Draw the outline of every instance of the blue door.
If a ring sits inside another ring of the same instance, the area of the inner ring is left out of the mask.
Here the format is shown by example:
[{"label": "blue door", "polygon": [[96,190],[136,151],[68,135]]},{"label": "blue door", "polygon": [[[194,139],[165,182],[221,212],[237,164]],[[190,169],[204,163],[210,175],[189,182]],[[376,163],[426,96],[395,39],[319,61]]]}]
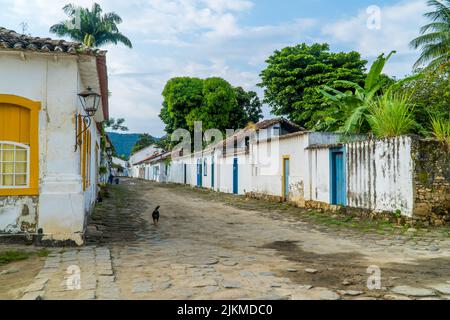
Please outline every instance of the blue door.
[{"label": "blue door", "polygon": [[285,201],[289,200],[289,178],[290,162],[289,158],[284,158],[283,161],[283,196]]},{"label": "blue door", "polygon": [[212,158],[211,167],[211,188],[214,189],[215,187],[215,167],[214,158]]},{"label": "blue door", "polygon": [[201,160],[199,160],[197,166],[197,187],[201,188],[202,186],[202,165]]},{"label": "blue door", "polygon": [[331,204],[335,205],[339,205],[346,206],[346,184],[345,171],[344,152],[341,148],[337,150],[331,150],[331,200]]},{"label": "blue door", "polygon": [[234,159],[233,170],[233,192],[234,194],[238,194],[238,159],[236,158]]}]

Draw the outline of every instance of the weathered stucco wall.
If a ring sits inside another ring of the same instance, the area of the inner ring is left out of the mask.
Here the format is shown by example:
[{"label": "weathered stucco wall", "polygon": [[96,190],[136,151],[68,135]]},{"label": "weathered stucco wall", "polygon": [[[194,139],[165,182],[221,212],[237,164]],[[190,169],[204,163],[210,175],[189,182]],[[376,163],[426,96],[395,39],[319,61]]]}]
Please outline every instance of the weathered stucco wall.
[{"label": "weathered stucco wall", "polygon": [[413,139],[412,148],[412,157],[414,165],[414,218],[426,224],[431,224],[442,225],[450,222],[450,146],[434,140]]},{"label": "weathered stucco wall", "polygon": [[329,204],[331,199],[330,192],[330,175],[329,154],[330,152],[328,148],[318,149],[309,150],[309,163],[310,181],[308,185],[309,191],[310,196],[308,200],[321,202]]},{"label": "weathered stucco wall", "polygon": [[23,60],[19,54],[0,52],[0,67],[3,77],[0,77],[0,93],[20,96],[41,103],[39,118],[39,198],[27,197],[9,198],[8,203],[15,201],[17,208],[8,205],[3,198],[0,202],[0,224],[3,224],[1,216],[8,217],[8,226],[25,205],[29,208],[29,216],[25,219],[19,218],[18,223],[23,225],[22,221],[35,220],[36,228],[30,228],[29,232],[35,232],[37,228],[42,228],[47,239],[59,241],[72,240],[81,245],[86,218],[86,213],[96,201],[96,188],[95,179],[97,172],[95,154],[95,145],[101,141],[94,122],[90,129],[92,140],[90,173],[92,185],[83,192],[81,174],[80,149],[74,153],[75,133],[75,114],[82,110],[77,94],[83,90],[88,84],[82,83],[79,68],[79,62],[75,56],[62,56],[56,57],[37,54],[26,54]]},{"label": "weathered stucco wall", "polygon": [[12,197],[0,197],[0,233],[37,233],[38,211],[38,197],[21,197],[16,196]]},{"label": "weathered stucco wall", "polygon": [[403,215],[411,217],[413,213],[413,207],[414,203],[413,194],[413,183],[412,179],[413,165],[411,157],[411,137],[405,136],[379,140],[369,140],[358,142],[346,143],[346,163],[347,185],[347,205],[351,207],[368,209],[378,212],[393,212],[400,210]]}]

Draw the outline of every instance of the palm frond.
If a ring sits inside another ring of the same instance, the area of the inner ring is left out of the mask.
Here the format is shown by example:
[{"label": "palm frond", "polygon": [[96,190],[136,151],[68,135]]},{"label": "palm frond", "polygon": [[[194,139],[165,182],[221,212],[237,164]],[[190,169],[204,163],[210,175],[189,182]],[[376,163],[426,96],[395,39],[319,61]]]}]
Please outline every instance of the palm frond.
[{"label": "palm frond", "polygon": [[415,49],[421,48],[422,52],[419,58],[414,65],[414,68],[418,68],[429,63],[428,68],[435,68],[443,64],[448,63],[448,59],[450,55],[450,0],[444,0],[440,1],[436,0],[430,0],[426,3],[435,10],[424,14],[430,21],[432,22],[422,27],[420,31],[421,35],[410,42],[410,46]]}]

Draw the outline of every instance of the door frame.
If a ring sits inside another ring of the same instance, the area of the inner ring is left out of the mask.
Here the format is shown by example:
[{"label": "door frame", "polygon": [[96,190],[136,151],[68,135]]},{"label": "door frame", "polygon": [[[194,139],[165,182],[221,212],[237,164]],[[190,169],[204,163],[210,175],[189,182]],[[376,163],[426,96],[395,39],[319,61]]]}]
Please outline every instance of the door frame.
[{"label": "door frame", "polygon": [[288,200],[286,196],[286,191],[289,191],[287,190],[286,189],[286,178],[288,179],[288,183],[289,181],[289,175],[286,177],[286,160],[288,160],[289,166],[289,173],[290,175],[290,156],[283,156],[282,159],[282,198],[283,202],[286,202]]},{"label": "door frame", "polygon": [[203,166],[202,159],[198,159],[197,164],[197,186],[198,188],[202,188],[203,186],[203,172],[202,168]]},{"label": "door frame", "polygon": [[[347,185],[346,162],[346,151],[345,147],[340,147],[338,148],[333,148],[329,150],[329,154],[330,176],[330,204],[334,205],[347,206]],[[335,167],[335,155],[340,153],[342,154],[342,166],[343,166],[342,170],[344,190],[343,191],[343,204],[337,204],[337,200],[338,190],[334,184],[334,180],[336,176]]]},{"label": "door frame", "polygon": [[239,162],[237,157],[236,156],[233,160],[233,194],[239,194]]},{"label": "door frame", "polygon": [[211,187],[214,191],[215,187],[215,161],[214,157],[212,157],[211,164]]}]

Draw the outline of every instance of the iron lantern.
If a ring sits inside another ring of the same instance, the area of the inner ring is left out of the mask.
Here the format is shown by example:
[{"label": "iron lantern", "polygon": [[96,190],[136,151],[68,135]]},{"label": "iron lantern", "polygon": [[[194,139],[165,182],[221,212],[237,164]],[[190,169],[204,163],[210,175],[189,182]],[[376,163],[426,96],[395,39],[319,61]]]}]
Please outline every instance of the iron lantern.
[{"label": "iron lantern", "polygon": [[93,91],[94,90],[90,87],[89,86],[86,90],[78,94],[79,97],[83,108],[87,116],[92,117],[95,115],[98,109],[100,103],[101,97],[101,95]]}]

